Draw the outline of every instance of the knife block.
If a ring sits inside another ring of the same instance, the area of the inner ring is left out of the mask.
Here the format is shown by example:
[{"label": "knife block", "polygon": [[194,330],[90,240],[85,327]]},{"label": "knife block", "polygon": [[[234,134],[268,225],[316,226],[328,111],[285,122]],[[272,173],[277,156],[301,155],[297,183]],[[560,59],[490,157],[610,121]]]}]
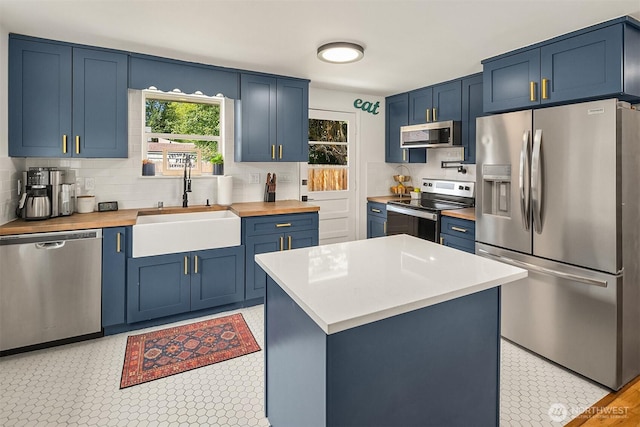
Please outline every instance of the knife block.
[{"label": "knife block", "polygon": [[265,184],[264,198],[264,202],[275,202],[276,198],[276,194],[274,190],[274,192],[270,192],[269,189],[269,185],[267,184]]}]

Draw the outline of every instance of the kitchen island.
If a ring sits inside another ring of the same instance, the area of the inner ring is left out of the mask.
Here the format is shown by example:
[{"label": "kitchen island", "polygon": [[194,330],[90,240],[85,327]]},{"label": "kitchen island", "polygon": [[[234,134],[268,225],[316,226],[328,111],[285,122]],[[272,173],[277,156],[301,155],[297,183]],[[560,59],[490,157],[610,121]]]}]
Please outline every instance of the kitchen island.
[{"label": "kitchen island", "polygon": [[527,271],[405,235],[397,235],[373,239],[257,255],[255,260],[269,275],[265,303],[265,409],[272,426],[398,425],[409,426],[442,425],[499,425],[500,285],[526,277]]}]

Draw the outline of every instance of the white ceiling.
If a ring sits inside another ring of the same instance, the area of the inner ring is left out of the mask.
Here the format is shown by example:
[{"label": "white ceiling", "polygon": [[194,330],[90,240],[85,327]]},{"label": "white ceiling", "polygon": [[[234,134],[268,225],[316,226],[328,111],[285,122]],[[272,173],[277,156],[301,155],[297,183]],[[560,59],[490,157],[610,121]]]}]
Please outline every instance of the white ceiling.
[{"label": "white ceiling", "polygon": [[[412,1],[380,0],[290,0],[286,1],[258,0],[0,0],[0,25],[5,31],[84,44],[113,48],[236,68],[307,78],[313,86],[385,96],[481,71],[481,60],[558,35],[624,15],[631,15],[640,20],[640,0],[416,0]],[[316,47],[331,41],[356,41],[365,47],[365,58],[358,63],[338,65],[323,63],[316,58]]]}]

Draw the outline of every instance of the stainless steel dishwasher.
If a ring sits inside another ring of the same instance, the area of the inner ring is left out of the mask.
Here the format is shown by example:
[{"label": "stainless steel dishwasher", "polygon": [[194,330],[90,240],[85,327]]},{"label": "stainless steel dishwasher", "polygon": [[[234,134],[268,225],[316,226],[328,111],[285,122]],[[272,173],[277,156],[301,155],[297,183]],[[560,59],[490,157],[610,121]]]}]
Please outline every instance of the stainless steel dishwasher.
[{"label": "stainless steel dishwasher", "polygon": [[43,344],[56,344],[101,335],[101,283],[102,229],[76,231],[0,236],[0,356],[19,351],[38,348]]}]

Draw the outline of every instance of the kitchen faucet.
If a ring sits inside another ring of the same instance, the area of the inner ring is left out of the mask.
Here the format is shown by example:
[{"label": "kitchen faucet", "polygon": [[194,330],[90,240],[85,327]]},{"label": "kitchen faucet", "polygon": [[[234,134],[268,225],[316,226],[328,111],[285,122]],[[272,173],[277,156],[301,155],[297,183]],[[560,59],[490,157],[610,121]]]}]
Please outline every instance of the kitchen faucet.
[{"label": "kitchen faucet", "polygon": [[[188,193],[192,191],[191,188],[191,157],[186,154],[184,156],[184,165],[183,190],[183,194],[182,198],[183,202],[182,207],[184,208],[188,207]],[[186,162],[188,157],[188,163]],[[188,170],[188,175],[186,174]]]}]

